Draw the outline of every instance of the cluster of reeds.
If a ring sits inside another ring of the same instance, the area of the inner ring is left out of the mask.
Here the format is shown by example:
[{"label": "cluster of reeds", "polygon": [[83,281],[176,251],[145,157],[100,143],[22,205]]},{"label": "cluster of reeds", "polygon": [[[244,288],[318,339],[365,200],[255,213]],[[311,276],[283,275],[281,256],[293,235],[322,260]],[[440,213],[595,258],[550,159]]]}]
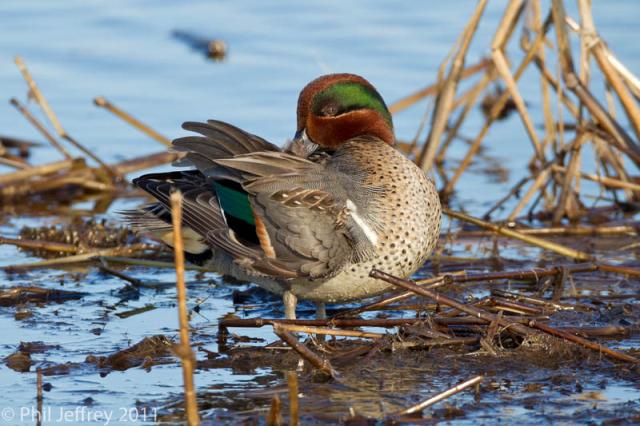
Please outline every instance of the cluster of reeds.
[{"label": "cluster of reeds", "polygon": [[[529,139],[532,149],[528,175],[521,180],[485,214],[486,219],[513,197],[520,197],[515,206],[504,218],[514,222],[528,208],[528,217],[549,220],[556,224],[565,218],[575,222],[585,215],[587,210],[581,192],[581,180],[588,180],[599,184],[601,199],[606,192],[616,204],[636,205],[640,195],[640,183],[628,170],[629,165],[640,166],[640,81],[615,56],[597,32],[592,15],[590,0],[578,0],[579,18],[574,19],[566,14],[563,0],[552,0],[549,9],[544,11],[540,1],[517,0],[508,2],[492,41],[490,59],[465,69],[465,57],[487,3],[479,0],[473,15],[450,55],[441,65],[436,84],[389,106],[393,112],[401,111],[427,95],[436,95],[429,130],[422,149],[416,149],[417,138],[408,149],[416,154],[416,162],[425,170],[436,169],[442,181],[441,194],[445,200],[453,193],[461,177],[476,158],[482,144],[490,144],[486,137],[490,128],[512,107],[517,111],[523,126],[522,135],[514,135],[513,144]],[[443,166],[448,162],[447,151],[459,133],[469,112],[477,105],[485,110],[485,122],[474,136],[459,166],[448,173]],[[534,124],[534,118],[518,88],[519,80],[531,66],[538,72],[543,115],[544,131],[541,135]],[[507,51],[519,25],[523,26],[519,42],[525,56],[511,68],[507,56]],[[602,73],[605,83],[606,102],[598,99],[592,76],[598,72]],[[457,95],[460,80],[478,74],[478,79],[468,91]],[[586,164],[584,152],[591,148],[596,165]],[[572,37],[577,37],[580,47],[577,57],[572,48]],[[492,87],[499,82],[506,88],[495,96]],[[590,166],[598,171],[594,174],[582,172]],[[616,105],[621,105],[624,115],[616,111]],[[487,103],[483,94],[491,95],[491,102]]]}]

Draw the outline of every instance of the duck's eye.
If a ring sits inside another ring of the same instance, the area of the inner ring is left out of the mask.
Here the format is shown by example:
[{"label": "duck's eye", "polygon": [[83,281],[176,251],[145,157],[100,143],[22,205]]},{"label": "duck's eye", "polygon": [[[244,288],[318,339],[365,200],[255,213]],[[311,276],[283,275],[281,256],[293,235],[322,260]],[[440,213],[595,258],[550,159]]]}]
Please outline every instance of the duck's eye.
[{"label": "duck's eye", "polygon": [[338,106],[334,103],[330,103],[321,108],[320,115],[325,116],[334,116],[338,114],[339,110]]}]

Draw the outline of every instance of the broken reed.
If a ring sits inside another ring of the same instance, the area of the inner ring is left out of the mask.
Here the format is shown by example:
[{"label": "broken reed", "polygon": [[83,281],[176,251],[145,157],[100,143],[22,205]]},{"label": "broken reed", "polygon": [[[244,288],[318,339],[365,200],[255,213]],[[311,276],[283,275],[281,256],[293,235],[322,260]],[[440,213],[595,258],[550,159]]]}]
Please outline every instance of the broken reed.
[{"label": "broken reed", "polygon": [[186,304],[186,287],[184,277],[184,250],[182,234],[182,197],[180,191],[176,191],[171,194],[170,200],[171,202],[171,211],[173,231],[173,239],[175,258],[177,291],[180,334],[180,343],[175,349],[182,362],[184,387],[185,407],[188,425],[192,426],[196,426],[200,424],[194,380],[195,357],[190,345],[189,332],[189,325],[188,314]]},{"label": "broken reed", "polygon": [[[475,33],[487,2],[478,1],[471,18],[452,51],[440,66],[437,83],[427,90],[393,104],[391,110],[396,112],[429,95],[435,95],[435,104],[431,117],[431,126],[422,149],[416,156],[416,162],[427,171],[434,165],[443,181],[441,192],[446,198],[453,193],[460,178],[474,161],[490,129],[502,116],[509,103],[515,107],[524,131],[521,138],[514,137],[511,143],[519,143],[519,139],[528,139],[533,151],[529,164],[531,173],[522,180],[488,212],[485,218],[529,186],[522,198],[507,216],[512,221],[528,207],[530,217],[536,207],[549,214],[553,224],[567,218],[575,222],[587,212],[581,200],[581,180],[590,180],[618,200],[620,191],[629,203],[640,201],[640,185],[633,180],[625,165],[630,162],[640,167],[640,108],[639,104],[640,82],[615,56],[598,34],[593,20],[590,0],[578,0],[579,22],[566,15],[563,0],[553,0],[549,8],[543,11],[540,1],[513,0],[507,3],[491,44],[491,59],[488,65],[470,67],[473,72],[463,72],[467,49]],[[485,121],[471,143],[459,166],[451,174],[441,166],[448,161],[446,152],[457,135],[470,108],[481,104],[474,92],[492,90],[488,82],[501,82],[505,89],[487,110]],[[534,126],[534,118],[518,88],[518,81],[530,67],[539,74],[544,132],[540,135]],[[617,97],[625,114],[621,117],[614,109],[615,102],[601,102],[590,88],[596,71],[601,73],[607,85],[607,97]],[[519,27],[522,28],[519,44],[526,55],[512,69],[507,58],[507,50]],[[467,93],[459,97],[460,102],[454,101],[460,80],[475,74],[478,81]],[[591,147],[595,155],[597,174],[580,170],[586,165],[582,154],[587,146]],[[570,138],[565,129],[566,113],[575,121],[575,135]],[[571,36],[579,37],[580,46],[577,62],[571,47]],[[560,79],[556,79],[547,64],[559,62]],[[596,69],[591,68],[591,58],[595,59]],[[625,131],[626,125],[633,130],[633,135]],[[555,31],[555,40],[548,34]],[[453,125],[447,121],[453,116]]]}]

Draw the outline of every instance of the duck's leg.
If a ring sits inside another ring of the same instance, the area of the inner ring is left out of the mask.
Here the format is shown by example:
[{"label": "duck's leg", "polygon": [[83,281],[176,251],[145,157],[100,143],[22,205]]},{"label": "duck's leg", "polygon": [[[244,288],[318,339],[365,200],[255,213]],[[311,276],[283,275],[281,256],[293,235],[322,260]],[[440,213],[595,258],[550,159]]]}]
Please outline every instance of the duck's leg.
[{"label": "duck's leg", "polygon": [[324,302],[316,302],[316,319],[326,319],[326,306]]},{"label": "duck's leg", "polygon": [[285,309],[285,319],[296,319],[296,315],[297,297],[289,290],[285,290],[282,297]]}]

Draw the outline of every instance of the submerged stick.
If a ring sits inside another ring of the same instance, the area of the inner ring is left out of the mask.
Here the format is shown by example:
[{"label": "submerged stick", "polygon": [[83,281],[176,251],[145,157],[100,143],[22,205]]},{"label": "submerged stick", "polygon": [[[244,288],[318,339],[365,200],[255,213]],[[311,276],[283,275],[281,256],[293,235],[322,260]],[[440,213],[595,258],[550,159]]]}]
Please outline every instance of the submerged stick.
[{"label": "submerged stick", "polygon": [[460,212],[455,212],[445,208],[443,211],[446,215],[481,227],[502,235],[520,240],[529,244],[549,250],[565,256],[579,260],[589,260],[593,258],[586,253],[546,240],[528,235],[491,223],[473,217]]},{"label": "submerged stick", "polygon": [[200,420],[198,412],[193,373],[194,370],[195,358],[189,342],[189,324],[186,305],[186,287],[184,277],[184,254],[182,234],[182,199],[180,191],[176,191],[171,194],[170,200],[171,202],[171,210],[176,271],[177,288],[178,308],[180,331],[180,343],[178,353],[181,359],[183,374],[185,404],[187,416],[187,424],[195,426],[200,425]]},{"label": "submerged stick", "polygon": [[456,394],[465,389],[469,387],[477,384],[481,382],[485,377],[481,375],[477,376],[460,384],[452,388],[435,396],[406,409],[400,411],[395,414],[395,416],[408,415],[416,412],[421,411],[428,407],[449,397]]},{"label": "submerged stick", "polygon": [[114,105],[102,96],[94,98],[95,105],[106,109],[129,124],[136,128],[167,147],[171,147],[172,145],[170,140],[147,125],[141,122],[134,117]]},{"label": "submerged stick", "polygon": [[287,327],[280,324],[273,324],[273,329],[276,335],[289,345],[293,349],[303,358],[319,371],[324,374],[335,379],[337,377],[337,373],[333,368],[329,360],[321,357],[299,341],[293,334],[288,331]]}]

